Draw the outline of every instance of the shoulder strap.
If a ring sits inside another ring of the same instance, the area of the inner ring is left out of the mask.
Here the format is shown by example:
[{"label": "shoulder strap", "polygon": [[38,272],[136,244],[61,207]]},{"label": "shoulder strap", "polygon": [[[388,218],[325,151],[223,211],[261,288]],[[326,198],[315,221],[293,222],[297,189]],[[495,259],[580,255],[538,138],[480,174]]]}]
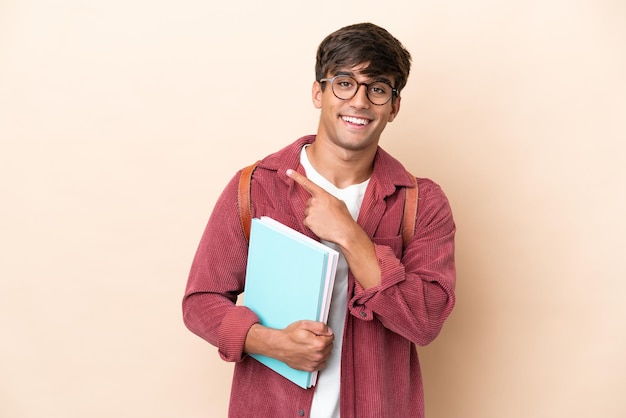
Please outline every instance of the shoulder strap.
[{"label": "shoulder strap", "polygon": [[414,187],[405,187],[405,198],[403,214],[402,229],[403,245],[406,245],[413,236],[415,232],[419,193],[418,184],[416,179],[410,172],[409,175],[413,183]]},{"label": "shoulder strap", "polygon": [[[252,175],[258,163],[258,161],[243,169],[239,180],[238,195],[238,206],[241,226],[246,240],[249,241],[252,217],[251,214],[251,206],[250,191]],[[414,187],[405,187],[405,199],[403,212],[402,229],[403,245],[406,245],[413,236],[415,232],[416,219],[418,207],[418,186],[416,178],[409,173],[409,175],[412,180]]]},{"label": "shoulder strap", "polygon": [[238,195],[238,204],[240,220],[241,225],[246,241],[249,241],[252,217],[251,214],[250,186],[251,186],[252,175],[258,163],[258,161],[243,169],[239,180]]}]

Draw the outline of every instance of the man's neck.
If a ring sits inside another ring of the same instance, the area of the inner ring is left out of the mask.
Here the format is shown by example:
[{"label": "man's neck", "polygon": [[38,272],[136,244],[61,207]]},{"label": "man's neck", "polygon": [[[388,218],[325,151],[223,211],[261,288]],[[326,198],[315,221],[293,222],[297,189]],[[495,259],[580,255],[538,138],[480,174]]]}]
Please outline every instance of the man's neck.
[{"label": "man's neck", "polygon": [[312,166],[325,178],[339,188],[344,188],[354,184],[359,184],[370,178],[373,170],[373,163],[376,153],[376,149],[372,149],[353,151],[330,145],[325,141],[316,141],[306,148],[308,158]]}]

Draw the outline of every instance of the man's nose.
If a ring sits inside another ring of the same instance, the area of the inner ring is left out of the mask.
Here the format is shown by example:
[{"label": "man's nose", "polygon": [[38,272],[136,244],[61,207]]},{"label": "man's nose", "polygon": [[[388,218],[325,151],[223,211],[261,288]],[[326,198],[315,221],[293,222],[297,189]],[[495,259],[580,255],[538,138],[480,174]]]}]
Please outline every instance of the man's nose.
[{"label": "man's nose", "polygon": [[355,95],[351,100],[351,101],[355,107],[360,107],[362,108],[369,107],[370,103],[367,93],[368,86],[364,84],[360,84],[357,88],[357,91]]}]

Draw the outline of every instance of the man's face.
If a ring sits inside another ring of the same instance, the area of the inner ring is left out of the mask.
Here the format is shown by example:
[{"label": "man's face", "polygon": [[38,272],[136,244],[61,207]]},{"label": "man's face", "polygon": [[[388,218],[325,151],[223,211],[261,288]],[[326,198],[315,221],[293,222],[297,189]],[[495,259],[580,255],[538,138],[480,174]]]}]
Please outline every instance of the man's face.
[{"label": "man's face", "polygon": [[[398,113],[401,101],[399,96],[382,105],[375,105],[368,99],[366,86],[360,85],[355,96],[349,99],[343,100],[337,97],[333,92],[330,81],[324,82],[324,92],[320,82],[316,81],[313,86],[313,102],[316,108],[321,109],[320,122],[318,134],[344,149],[356,151],[377,146],[381,135],[387,123],[393,121]],[[334,74],[328,74],[328,78],[340,75],[347,75],[353,78],[356,82],[369,84],[375,81],[386,80],[393,86],[394,78],[382,77],[367,78],[359,72],[366,65],[361,65],[350,69],[340,69]]]}]

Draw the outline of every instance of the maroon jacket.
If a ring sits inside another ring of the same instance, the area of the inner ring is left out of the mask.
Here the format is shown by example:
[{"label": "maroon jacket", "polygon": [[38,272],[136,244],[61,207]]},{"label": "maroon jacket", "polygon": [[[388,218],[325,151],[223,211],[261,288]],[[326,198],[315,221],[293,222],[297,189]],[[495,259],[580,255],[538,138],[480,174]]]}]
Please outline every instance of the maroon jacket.
[{"label": "maroon jacket", "polygon": [[[455,226],[448,201],[440,187],[429,179],[419,179],[419,201],[416,234],[403,251],[401,229],[404,188],[412,183],[402,165],[379,147],[374,163],[374,168],[357,221],[373,241],[382,273],[381,285],[364,291],[349,273],[348,284],[348,304],[343,342],[341,370],[341,418],[357,418],[424,417],[423,390],[416,345],[426,345],[436,337],[453,308],[455,280],[454,245]],[[247,252],[247,244],[240,224],[237,205],[238,172],[229,183],[216,203],[193,262],[183,302],[184,322],[190,330],[218,348],[220,356],[227,361],[236,362],[232,385],[229,414],[233,418],[275,418],[308,416],[314,389],[302,389],[242,352],[248,328],[260,320],[250,309],[236,304],[237,297],[244,289]],[[304,174],[299,162],[301,146],[315,141],[315,136],[307,136],[262,160],[255,171],[251,188],[252,213],[254,217],[269,216],[315,238],[302,221],[308,193],[285,174],[290,167]]]}]

